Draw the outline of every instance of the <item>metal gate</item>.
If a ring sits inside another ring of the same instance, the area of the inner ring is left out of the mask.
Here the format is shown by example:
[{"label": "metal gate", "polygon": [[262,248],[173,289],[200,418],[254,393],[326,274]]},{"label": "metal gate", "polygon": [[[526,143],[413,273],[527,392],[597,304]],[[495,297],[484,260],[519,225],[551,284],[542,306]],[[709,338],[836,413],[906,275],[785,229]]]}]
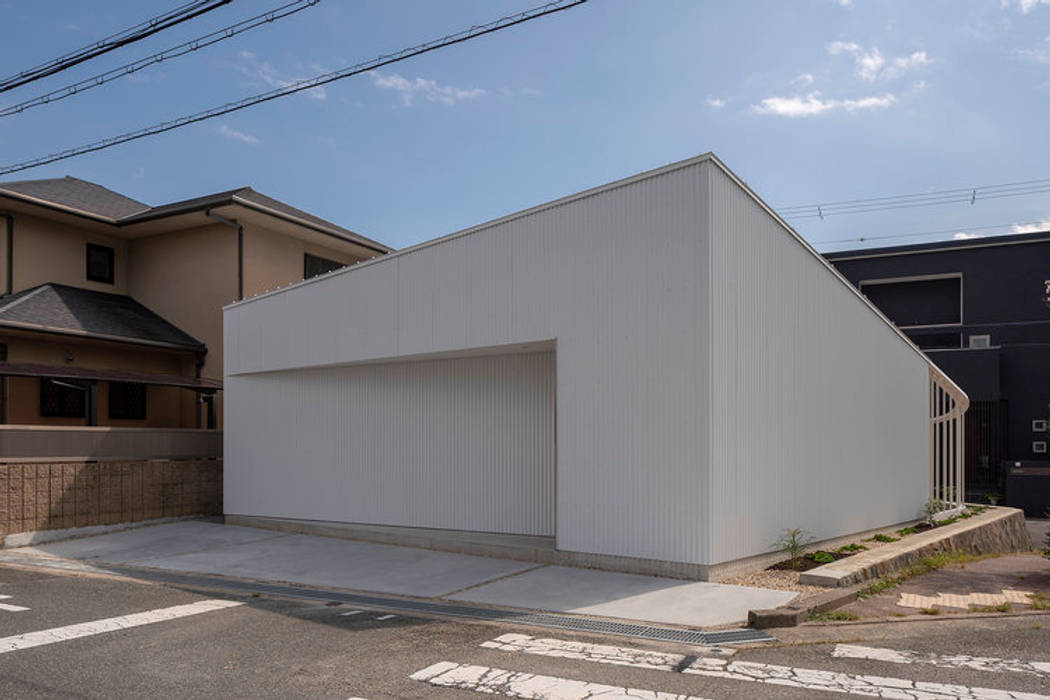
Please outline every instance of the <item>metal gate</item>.
[{"label": "metal gate", "polygon": [[965,452],[966,484],[968,496],[972,501],[974,494],[983,496],[990,492],[1002,493],[1003,486],[1001,464],[1005,454],[1006,430],[1008,413],[1006,400],[993,400],[991,401],[972,401],[965,417]]}]

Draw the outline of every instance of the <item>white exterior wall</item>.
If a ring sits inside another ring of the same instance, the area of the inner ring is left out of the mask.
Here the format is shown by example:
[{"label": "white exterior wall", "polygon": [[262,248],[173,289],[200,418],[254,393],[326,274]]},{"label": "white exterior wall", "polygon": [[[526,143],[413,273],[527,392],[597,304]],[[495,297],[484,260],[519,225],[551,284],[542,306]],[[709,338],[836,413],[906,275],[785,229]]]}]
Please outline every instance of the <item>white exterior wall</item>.
[{"label": "white exterior wall", "polygon": [[[341,488],[389,493],[414,487],[398,469],[396,451],[374,451],[373,481],[347,480],[334,423],[325,459],[311,459],[311,479],[303,484],[280,474],[290,460],[302,463],[308,446],[290,450],[283,444],[309,432],[311,397],[340,402],[343,389],[326,387],[325,377],[341,377],[345,367],[394,360],[529,350],[537,343],[554,344],[556,421],[556,545],[563,550],[709,565],[766,552],[782,528],[803,527],[820,536],[836,536],[913,517],[926,496],[928,362],[868,305],[726,173],[716,159],[702,156],[543,206],[232,306],[225,312],[227,419],[225,462],[227,512],[265,516],[283,500],[295,498],[318,519],[415,525],[408,511],[360,509],[336,519],[320,514],[338,511],[338,504],[321,505]],[[295,376],[305,367],[319,376],[291,405],[262,399],[269,376]],[[509,472],[493,480],[501,508],[517,498]],[[458,502],[445,500],[427,522],[453,522]]]},{"label": "white exterior wall", "polygon": [[711,561],[729,561],[768,550],[783,529],[801,527],[821,539],[884,526],[918,517],[927,497],[929,442],[928,409],[928,361],[903,340],[846,284],[722,170],[711,173],[713,322],[712,447],[710,479]]},{"label": "white exterior wall", "polygon": [[[287,467],[283,460],[268,462],[266,456],[304,428],[305,417],[290,406],[249,400],[248,387],[267,380],[259,373],[556,340],[557,450],[557,547],[567,550],[695,563],[705,562],[705,485],[708,327],[706,288],[708,163],[698,159],[548,205],[231,307],[225,313],[227,395],[225,461],[227,511],[249,515],[292,494],[273,472]],[[326,489],[344,477],[335,463],[306,484],[296,485],[306,500],[324,501]],[[517,497],[508,481],[502,504]]]},{"label": "white exterior wall", "polygon": [[230,378],[227,387],[232,408],[225,433],[253,437],[237,444],[237,463],[250,465],[250,477],[226,488],[225,513],[230,514],[549,536],[554,536],[554,413],[553,354],[537,353],[286,371]]}]

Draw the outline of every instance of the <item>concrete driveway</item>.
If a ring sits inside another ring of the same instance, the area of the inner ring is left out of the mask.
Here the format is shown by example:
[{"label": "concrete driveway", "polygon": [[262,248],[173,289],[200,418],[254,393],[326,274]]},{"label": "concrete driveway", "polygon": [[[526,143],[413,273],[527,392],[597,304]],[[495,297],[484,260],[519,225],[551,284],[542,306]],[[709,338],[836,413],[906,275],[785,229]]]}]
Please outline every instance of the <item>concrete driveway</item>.
[{"label": "concrete driveway", "polygon": [[183,521],[136,528],[84,538],[5,550],[16,555],[76,560],[104,569],[105,564],[145,567],[176,571],[420,597],[453,599],[505,606],[703,627],[743,622],[751,608],[774,608],[796,597],[792,592],[552,566],[540,566],[532,563],[265,530],[203,521]]}]

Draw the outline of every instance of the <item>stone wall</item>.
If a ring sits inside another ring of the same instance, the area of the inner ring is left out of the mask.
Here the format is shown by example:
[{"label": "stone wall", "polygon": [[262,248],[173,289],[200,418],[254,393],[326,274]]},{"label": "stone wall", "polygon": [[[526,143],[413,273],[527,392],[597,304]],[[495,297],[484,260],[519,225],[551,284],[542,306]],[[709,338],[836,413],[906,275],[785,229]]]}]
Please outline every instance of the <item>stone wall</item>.
[{"label": "stone wall", "polygon": [[222,513],[222,459],[203,459],[195,460],[105,461],[99,462],[0,464],[0,536],[22,532],[113,524],[161,518],[197,515],[217,515]]}]

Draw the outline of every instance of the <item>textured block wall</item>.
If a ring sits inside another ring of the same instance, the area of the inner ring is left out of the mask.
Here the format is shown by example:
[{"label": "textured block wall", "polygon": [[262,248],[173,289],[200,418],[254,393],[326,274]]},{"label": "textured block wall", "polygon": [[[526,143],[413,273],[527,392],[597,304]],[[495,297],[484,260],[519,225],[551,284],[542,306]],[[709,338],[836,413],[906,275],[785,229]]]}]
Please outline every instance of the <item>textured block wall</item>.
[{"label": "textured block wall", "polygon": [[77,463],[0,464],[0,536],[21,532],[112,524],[161,518],[196,515],[217,515],[222,513],[222,460],[152,460]]}]

